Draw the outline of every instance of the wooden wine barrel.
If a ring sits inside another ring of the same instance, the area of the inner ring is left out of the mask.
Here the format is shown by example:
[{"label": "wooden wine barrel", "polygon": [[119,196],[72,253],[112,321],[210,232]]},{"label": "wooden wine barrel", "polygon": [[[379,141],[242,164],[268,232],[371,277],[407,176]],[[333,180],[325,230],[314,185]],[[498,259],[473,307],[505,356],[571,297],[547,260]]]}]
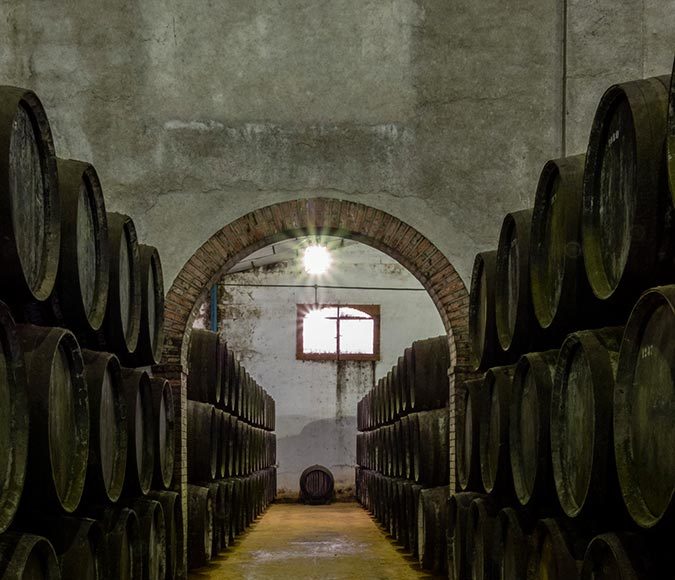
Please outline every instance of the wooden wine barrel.
[{"label": "wooden wine barrel", "polygon": [[32,300],[45,301],[52,292],[58,271],[61,232],[57,166],[51,129],[44,109],[37,95],[30,90],[0,85],[0,233],[0,270],[3,274],[0,278],[0,296],[17,305]]},{"label": "wooden wine barrel", "polygon": [[578,549],[585,544],[583,540],[579,540],[562,528],[560,522],[553,519],[543,519],[538,522],[534,536],[528,564],[528,578],[544,578],[548,580],[575,580],[580,578],[580,567],[583,556],[583,549]]},{"label": "wooden wine barrel", "polygon": [[225,385],[222,398],[223,404],[223,408],[230,413],[233,411],[233,406],[235,394],[235,382],[237,378],[236,360],[234,352],[226,346],[226,351],[224,357],[224,367],[220,374],[225,376]]},{"label": "wooden wine barrel", "polygon": [[171,386],[168,380],[158,377],[153,377],[150,382],[153,402],[154,448],[154,455],[155,459],[153,481],[155,488],[170,489],[173,480],[176,432],[175,434],[175,412],[173,395]]},{"label": "wooden wine barrel", "polygon": [[220,541],[222,549],[227,549],[231,544],[230,534],[232,511],[233,486],[232,482],[226,479],[222,479],[217,482],[221,489],[221,492],[224,496],[224,507],[218,515],[219,531],[221,536]]},{"label": "wooden wine barrel", "polygon": [[411,355],[406,362],[410,394],[410,405],[411,411],[422,411],[441,408],[448,405],[449,388],[448,379],[448,370],[450,366],[450,360],[447,335],[413,342],[411,350]]},{"label": "wooden wine barrel", "polygon": [[607,533],[594,537],[586,550],[582,566],[581,575],[581,580],[646,580],[673,577],[673,568],[674,560],[672,552],[672,543],[669,547],[667,538],[648,537],[638,534],[623,534]]},{"label": "wooden wine barrel", "polygon": [[166,579],[171,580],[175,578],[177,574],[178,551],[182,546],[182,539],[183,535],[182,528],[182,515],[180,497],[177,493],[169,491],[150,491],[147,497],[157,502],[161,505],[164,517],[165,529],[165,545]]},{"label": "wooden wine barrel", "polygon": [[213,529],[214,525],[214,511],[213,498],[209,487],[188,485],[188,568],[196,568],[205,565],[211,558]]},{"label": "wooden wine barrel", "polygon": [[307,503],[328,503],[333,499],[334,491],[334,479],[330,470],[325,467],[318,465],[314,465],[305,469],[301,475],[300,480],[301,499]]},{"label": "wooden wine barrel", "polygon": [[391,394],[393,401],[393,415],[394,419],[400,418],[402,411],[402,391],[398,373],[398,366],[395,364],[390,372],[391,389],[392,393]]},{"label": "wooden wine barrel", "polygon": [[548,161],[543,167],[538,183],[533,211],[530,247],[530,281],[533,308],[539,325],[554,340],[560,340],[569,332],[582,326],[589,327],[589,317],[594,318],[593,312],[598,307],[587,280],[581,248],[582,195],[585,154]]},{"label": "wooden wine barrel", "polygon": [[142,542],[139,519],[134,510],[116,507],[98,510],[97,517],[104,531],[104,571],[103,578],[107,580],[139,580],[143,579]]},{"label": "wooden wine barrel", "polygon": [[213,502],[213,526],[211,552],[211,557],[217,557],[222,549],[221,539],[222,540],[221,528],[227,513],[226,503],[227,499],[225,495],[225,489],[221,487],[218,481],[214,481],[204,485],[210,489]]},{"label": "wooden wine barrel", "polygon": [[139,245],[139,262],[141,297],[139,331],[138,342],[135,350],[128,359],[129,364],[137,367],[155,365],[160,363],[164,342],[164,293],[163,274],[160,257],[156,247],[145,245]]},{"label": "wooden wine barrel", "polygon": [[90,426],[89,455],[85,488],[85,494],[88,502],[117,502],[122,492],[125,479],[129,441],[127,431],[127,409],[120,365],[116,355],[86,350],[82,350],[89,401]]},{"label": "wooden wine barrel", "polygon": [[223,343],[218,334],[207,330],[194,329],[191,334],[189,354],[188,385],[188,398],[195,401],[215,404],[222,400],[222,353]]},{"label": "wooden wine barrel", "polygon": [[84,367],[80,348],[73,334],[64,329],[39,327],[28,325],[18,325],[17,330],[25,354],[30,421],[30,429],[28,461],[22,507],[28,510],[73,512],[79,505],[86,477],[89,445],[89,409],[87,387],[84,377]]},{"label": "wooden wine barrel", "polygon": [[39,521],[31,523],[52,545],[56,554],[62,578],[76,580],[101,580],[106,577],[104,536],[102,526],[96,520],[85,518],[61,517],[41,517]]},{"label": "wooden wine barrel", "polygon": [[471,580],[492,580],[495,566],[495,554],[493,546],[496,529],[498,509],[491,499],[475,498],[469,508],[467,523],[467,555],[471,570]]},{"label": "wooden wine barrel", "polygon": [[216,477],[217,459],[217,448],[218,426],[215,408],[211,404],[188,401],[187,418],[188,477],[189,481],[211,481]]},{"label": "wooden wine barrel", "polygon": [[614,378],[623,329],[619,327],[590,331],[581,331],[569,335],[561,347],[556,368],[550,407],[550,435],[553,475],[560,505],[567,516],[606,522],[613,520],[622,513],[623,503],[620,497],[615,464],[612,432],[613,414]]},{"label": "wooden wine barrel", "polygon": [[495,537],[493,546],[495,567],[495,577],[502,579],[519,578],[526,579],[528,562],[532,548],[532,525],[526,513],[520,513],[512,508],[504,508],[498,514],[495,526]]},{"label": "wooden wine barrel", "polygon": [[144,498],[131,500],[128,505],[138,515],[141,540],[141,553],[143,573],[143,578],[150,580],[164,580],[166,573],[166,530],[164,514],[161,504],[153,500]]},{"label": "wooden wine barrel", "polygon": [[449,412],[447,408],[430,411],[422,412],[409,415],[411,429],[418,432],[412,436],[411,455],[413,467],[413,477],[416,482],[428,487],[447,485],[449,478]]},{"label": "wooden wine barrel", "polygon": [[449,577],[458,580],[468,580],[471,574],[470,543],[468,533],[468,517],[471,504],[475,499],[488,497],[477,493],[463,493],[451,494],[448,501],[448,540],[450,544],[448,552],[449,561],[448,566]]},{"label": "wooden wine barrel", "polygon": [[60,258],[55,290],[50,299],[52,311],[58,324],[85,333],[99,330],[103,324],[109,292],[109,249],[107,217],[101,185],[96,171],[91,164],[79,161],[58,159],[59,186],[61,209],[61,225]]},{"label": "wooden wine barrel", "polygon": [[10,525],[17,510],[22,493],[28,454],[29,420],[26,371],[23,352],[14,321],[6,305],[0,301],[0,464],[5,466],[0,477],[0,533],[4,532]]},{"label": "wooden wine barrel", "polygon": [[522,356],[517,364],[512,385],[509,431],[510,460],[515,494],[520,504],[527,507],[537,505],[551,506],[555,500],[556,494],[553,482],[550,451],[550,399],[558,351],[553,350],[540,353],[533,353]]},{"label": "wooden wine barrel", "polygon": [[405,487],[405,496],[402,500],[405,502],[407,517],[409,551],[414,558],[419,558],[418,539],[418,524],[417,526],[418,517],[419,497],[422,489],[421,485],[412,483]]},{"label": "wooden wine barrel", "polygon": [[405,355],[398,357],[397,364],[397,375],[401,399],[400,400],[400,413],[402,417],[411,411],[411,398],[410,387],[408,381],[408,374]]},{"label": "wooden wine barrel", "polygon": [[613,85],[605,92],[597,108],[591,131],[586,159],[583,194],[582,242],[588,278],[594,293],[603,300],[612,299],[614,308],[628,311],[641,292],[655,284],[673,280],[672,262],[673,254],[671,225],[672,201],[667,184],[667,166],[664,154],[667,118],[669,77],[664,76]]},{"label": "wooden wine barrel", "polygon": [[673,457],[675,398],[673,387],[674,367],[673,352],[675,320],[675,285],[651,289],[643,295],[634,308],[626,327],[621,347],[614,393],[614,447],[618,474],[624,501],[633,520],[641,527],[648,528],[672,522],[675,514],[675,461]]},{"label": "wooden wine barrel", "polygon": [[229,457],[228,456],[228,440],[230,435],[229,430],[230,424],[229,415],[222,411],[216,410],[217,429],[218,433],[216,442],[217,452],[216,479],[220,479],[227,477]]},{"label": "wooden wine barrel", "polygon": [[484,402],[483,391],[483,382],[480,378],[476,380],[470,380],[458,385],[456,405],[456,448],[457,478],[461,491],[477,490],[481,489],[480,457],[479,446],[480,418]]},{"label": "wooden wine barrel", "polygon": [[141,302],[140,258],[136,230],[132,219],[128,216],[116,213],[107,213],[108,224],[110,269],[109,274],[109,288],[106,311],[103,327],[105,332],[105,339],[99,333],[95,344],[99,349],[103,346],[123,359],[127,361],[137,347],[140,328]]},{"label": "wooden wine barrel", "polygon": [[238,407],[237,414],[243,421],[248,422],[248,395],[250,380],[250,375],[247,369],[245,369],[242,364],[240,367],[240,383],[239,381],[240,389],[238,395]]},{"label": "wooden wine barrel", "polygon": [[50,542],[46,539],[36,535],[8,532],[0,535],[0,577],[8,579],[29,579],[60,580],[61,576],[56,555]]},{"label": "wooden wine barrel", "polygon": [[127,423],[128,441],[126,474],[124,488],[124,492],[130,496],[147,494],[151,487],[154,473],[155,455],[155,426],[153,416],[153,405],[151,383],[147,372],[130,369],[122,369],[123,388],[127,411]]},{"label": "wooden wine barrel", "polygon": [[513,492],[513,482],[511,470],[509,446],[509,424],[512,382],[515,370],[514,366],[496,367],[488,370],[482,385],[483,395],[483,408],[480,416],[479,439],[480,470],[483,487],[488,494],[509,498]]},{"label": "wooden wine barrel", "polygon": [[426,489],[421,490],[419,498],[417,514],[418,536],[418,559],[422,568],[442,575],[446,570],[447,561],[446,557],[447,523],[448,498],[449,488],[445,486]]},{"label": "wooden wine barrel", "polygon": [[471,364],[475,370],[485,370],[490,367],[496,366],[504,362],[504,355],[498,340],[495,312],[496,284],[496,264],[497,250],[476,253],[472,273],[469,301],[469,340],[471,348]]},{"label": "wooden wine barrel", "polygon": [[505,360],[510,361],[516,360],[519,355],[530,351],[532,347],[540,342],[539,326],[534,313],[530,289],[530,233],[532,218],[532,208],[506,214],[501,229],[496,258],[495,299],[495,317],[498,341],[505,354]]}]

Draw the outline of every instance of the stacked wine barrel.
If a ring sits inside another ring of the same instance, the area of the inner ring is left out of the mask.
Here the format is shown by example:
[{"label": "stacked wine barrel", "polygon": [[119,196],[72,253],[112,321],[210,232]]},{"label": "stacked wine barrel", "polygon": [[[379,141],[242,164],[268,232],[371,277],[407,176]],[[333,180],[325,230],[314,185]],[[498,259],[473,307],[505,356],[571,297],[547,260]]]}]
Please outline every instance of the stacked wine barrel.
[{"label": "stacked wine barrel", "polygon": [[249,374],[232,351],[216,332],[194,329],[191,336],[189,358],[187,428],[188,466],[188,563],[191,568],[200,567],[229,546],[234,540],[274,499],[276,492],[276,460],[275,401]]},{"label": "stacked wine barrel", "polygon": [[180,503],[172,488],[175,439],[173,395],[166,381],[138,368],[157,364],[163,348],[164,297],[160,257],[155,248],[139,245],[131,217],[107,212],[97,170],[89,163],[56,158],[48,117],[36,93],[26,89],[0,86],[0,466],[0,578],[173,578],[176,570],[177,536],[181,523]]},{"label": "stacked wine barrel", "polygon": [[399,359],[397,363],[357,405],[357,457],[356,480],[357,498],[404,548],[417,557],[424,568],[440,573],[445,570],[446,517],[449,474],[449,451],[448,369],[450,365],[447,335],[414,342]]},{"label": "stacked wine barrel", "polygon": [[597,109],[586,154],[548,161],[541,172],[533,208],[506,215],[497,250],[476,256],[470,295],[470,338],[476,371],[487,372],[457,387],[457,471],[459,488],[449,501],[449,567],[455,580],[499,578],[674,579],[673,540],[675,533],[675,254],[675,169],[675,91],[673,78],[657,77],[614,85],[605,92]]}]

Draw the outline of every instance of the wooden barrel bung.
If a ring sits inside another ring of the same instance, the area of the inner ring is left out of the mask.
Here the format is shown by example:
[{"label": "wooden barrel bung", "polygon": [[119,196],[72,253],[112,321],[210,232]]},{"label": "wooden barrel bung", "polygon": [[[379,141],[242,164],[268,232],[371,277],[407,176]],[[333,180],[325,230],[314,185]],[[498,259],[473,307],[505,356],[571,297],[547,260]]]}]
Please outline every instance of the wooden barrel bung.
[{"label": "wooden barrel bung", "polygon": [[18,325],[17,329],[26,357],[30,427],[28,466],[23,504],[26,509],[59,510],[71,513],[78,507],[83,492],[86,476],[89,445],[89,408],[87,387],[84,376],[84,366],[80,348],[73,334],[64,329],[39,327],[28,325]]},{"label": "wooden barrel bung", "polygon": [[166,576],[166,528],[163,508],[159,502],[146,498],[129,501],[129,505],[136,513],[138,517],[141,540],[141,556],[143,571],[142,577],[149,580],[164,580]]},{"label": "wooden barrel bung", "polygon": [[581,245],[582,192],[585,154],[547,161],[539,177],[533,212],[530,245],[530,279],[532,303],[539,326],[547,331],[552,338],[560,338],[586,321],[592,295],[586,276]]},{"label": "wooden barrel bung", "polygon": [[207,330],[194,329],[190,338],[188,384],[188,397],[192,400],[215,404],[222,400],[222,352],[224,345],[218,334]]},{"label": "wooden barrel bung", "polygon": [[166,553],[165,557],[166,563],[166,580],[173,580],[177,574],[178,552],[182,545],[182,536],[183,521],[180,497],[177,493],[169,491],[149,491],[148,498],[158,502],[162,507],[165,523]]},{"label": "wooden barrel bung", "polygon": [[17,510],[22,493],[28,455],[29,421],[26,371],[23,352],[15,324],[7,307],[0,301],[0,465],[6,466],[0,473],[0,534],[9,527]]},{"label": "wooden barrel bung", "polygon": [[495,317],[498,341],[508,360],[515,360],[521,353],[528,352],[532,346],[539,342],[539,327],[535,316],[530,293],[530,233],[532,218],[532,208],[510,213],[505,216],[501,229],[496,258],[495,301]]},{"label": "wooden barrel bung", "polygon": [[305,469],[301,475],[300,480],[301,499],[307,503],[328,503],[333,499],[334,491],[334,477],[328,468],[318,465],[314,465]]},{"label": "wooden barrel bung", "polygon": [[4,273],[0,279],[0,295],[5,296],[13,303],[47,300],[53,290],[58,269],[61,232],[57,166],[51,129],[44,109],[37,95],[30,90],[0,85],[0,233],[0,270]]},{"label": "wooden barrel bung", "polygon": [[484,393],[484,406],[480,417],[479,438],[480,470],[484,489],[487,493],[505,496],[511,495],[513,489],[509,445],[509,427],[512,381],[515,370],[514,366],[496,367],[488,370],[482,385]]},{"label": "wooden barrel bung", "polygon": [[458,390],[456,404],[457,470],[457,477],[460,489],[464,491],[479,490],[481,485],[479,443],[480,421],[483,400],[482,393],[482,379],[465,381]]},{"label": "wooden barrel bung", "polygon": [[160,257],[156,247],[145,245],[139,245],[139,250],[141,301],[138,343],[134,352],[128,360],[135,366],[159,365],[164,344],[164,295],[163,274]]},{"label": "wooden barrel bung", "polygon": [[667,168],[664,154],[668,101],[669,77],[656,77],[611,86],[600,99],[591,130],[586,158],[583,194],[582,244],[588,280],[596,296],[604,300],[612,299],[617,309],[628,310],[641,291],[665,280],[672,280],[672,224],[672,200],[667,187]]},{"label": "wooden barrel bung", "polygon": [[471,349],[471,363],[475,370],[485,370],[490,367],[498,365],[503,359],[503,354],[500,347],[497,332],[495,313],[496,274],[496,251],[477,253],[473,266],[470,291],[469,318],[469,338]]},{"label": "wooden barrel bung", "polygon": [[58,164],[61,205],[61,239],[60,260],[56,288],[52,301],[57,320],[67,326],[86,333],[99,330],[103,323],[108,299],[110,262],[107,217],[102,189],[97,172],[91,164],[79,161],[58,159]]},{"label": "wooden barrel bung", "polygon": [[674,388],[675,366],[675,286],[667,286],[646,291],[634,307],[624,333],[618,364],[616,387],[614,391],[614,447],[617,467],[623,498],[631,517],[641,527],[650,528],[671,522],[675,511],[675,458],[673,454],[672,443],[675,437],[675,392]]},{"label": "wooden barrel bung", "polygon": [[567,517],[593,518],[604,521],[618,516],[623,506],[618,491],[612,433],[614,382],[615,371],[623,329],[619,327],[592,331],[581,331],[569,335],[560,349],[551,396],[550,428],[551,455],[554,480],[560,504]]},{"label": "wooden barrel bung", "polygon": [[121,495],[125,479],[128,447],[127,422],[127,410],[124,394],[120,363],[115,355],[86,350],[82,350],[89,398],[90,428],[89,455],[85,493],[90,501],[116,502]]},{"label": "wooden barrel bung", "polygon": [[216,477],[217,459],[217,447],[218,427],[215,408],[211,404],[192,401],[188,401],[187,418],[188,477],[190,481],[211,481]]},{"label": "wooden barrel bung", "polygon": [[110,258],[109,289],[106,313],[104,324],[106,343],[109,349],[126,359],[134,352],[137,346],[140,328],[141,304],[141,281],[139,249],[136,230],[132,219],[128,216],[116,213],[108,213],[109,253]]},{"label": "wooden barrel bung", "polygon": [[579,550],[576,544],[583,544],[583,541],[575,539],[572,535],[562,528],[559,522],[553,519],[543,519],[538,522],[534,536],[528,564],[528,573],[527,578],[544,578],[548,580],[573,580],[579,578],[581,559],[583,551],[579,554]]},{"label": "wooden barrel bung", "polygon": [[205,565],[211,558],[214,527],[214,501],[209,487],[188,485],[188,564],[191,569]]},{"label": "wooden barrel bung", "polygon": [[122,369],[123,388],[127,410],[127,418],[128,440],[126,476],[124,489],[127,495],[147,494],[151,487],[154,472],[155,456],[155,428],[153,416],[153,403],[150,379],[147,372],[130,369]]},{"label": "wooden barrel bung", "polygon": [[150,380],[153,402],[154,446],[155,464],[153,481],[156,488],[170,489],[173,480],[176,432],[175,425],[175,412],[172,388],[168,380],[160,377],[155,377]]},{"label": "wooden barrel bung", "polygon": [[29,579],[60,580],[61,576],[57,558],[51,543],[45,538],[29,534],[21,534],[13,532],[8,532],[0,536],[0,577],[10,579]]},{"label": "wooden barrel bung", "polygon": [[524,506],[540,505],[550,505],[555,498],[555,488],[552,481],[550,449],[550,399],[558,350],[553,350],[540,353],[532,353],[522,356],[516,366],[512,386],[509,428],[509,440],[511,467],[515,493],[520,504]]}]

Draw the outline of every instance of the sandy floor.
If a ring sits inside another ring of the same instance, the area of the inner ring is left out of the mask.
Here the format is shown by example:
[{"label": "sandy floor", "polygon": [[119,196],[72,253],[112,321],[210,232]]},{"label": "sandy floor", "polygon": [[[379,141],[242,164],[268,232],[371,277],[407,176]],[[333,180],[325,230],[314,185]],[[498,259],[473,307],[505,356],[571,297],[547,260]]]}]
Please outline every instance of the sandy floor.
[{"label": "sandy floor", "polygon": [[411,557],[380,529],[368,513],[355,503],[340,503],[327,506],[306,506],[299,504],[275,504],[237,541],[235,546],[224,552],[207,567],[191,573],[190,579],[239,579],[256,580],[279,579],[284,580],[307,579],[418,579],[431,577],[421,571]]}]

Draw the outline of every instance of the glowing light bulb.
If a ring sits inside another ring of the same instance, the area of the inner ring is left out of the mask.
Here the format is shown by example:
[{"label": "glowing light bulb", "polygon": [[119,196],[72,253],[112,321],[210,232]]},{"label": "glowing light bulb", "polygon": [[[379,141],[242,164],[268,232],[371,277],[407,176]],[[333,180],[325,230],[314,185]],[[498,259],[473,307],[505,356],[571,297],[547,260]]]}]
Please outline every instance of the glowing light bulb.
[{"label": "glowing light bulb", "polygon": [[305,248],[304,259],[304,268],[307,273],[311,275],[320,275],[325,273],[329,268],[332,262],[332,258],[328,250],[325,246],[315,245]]}]

